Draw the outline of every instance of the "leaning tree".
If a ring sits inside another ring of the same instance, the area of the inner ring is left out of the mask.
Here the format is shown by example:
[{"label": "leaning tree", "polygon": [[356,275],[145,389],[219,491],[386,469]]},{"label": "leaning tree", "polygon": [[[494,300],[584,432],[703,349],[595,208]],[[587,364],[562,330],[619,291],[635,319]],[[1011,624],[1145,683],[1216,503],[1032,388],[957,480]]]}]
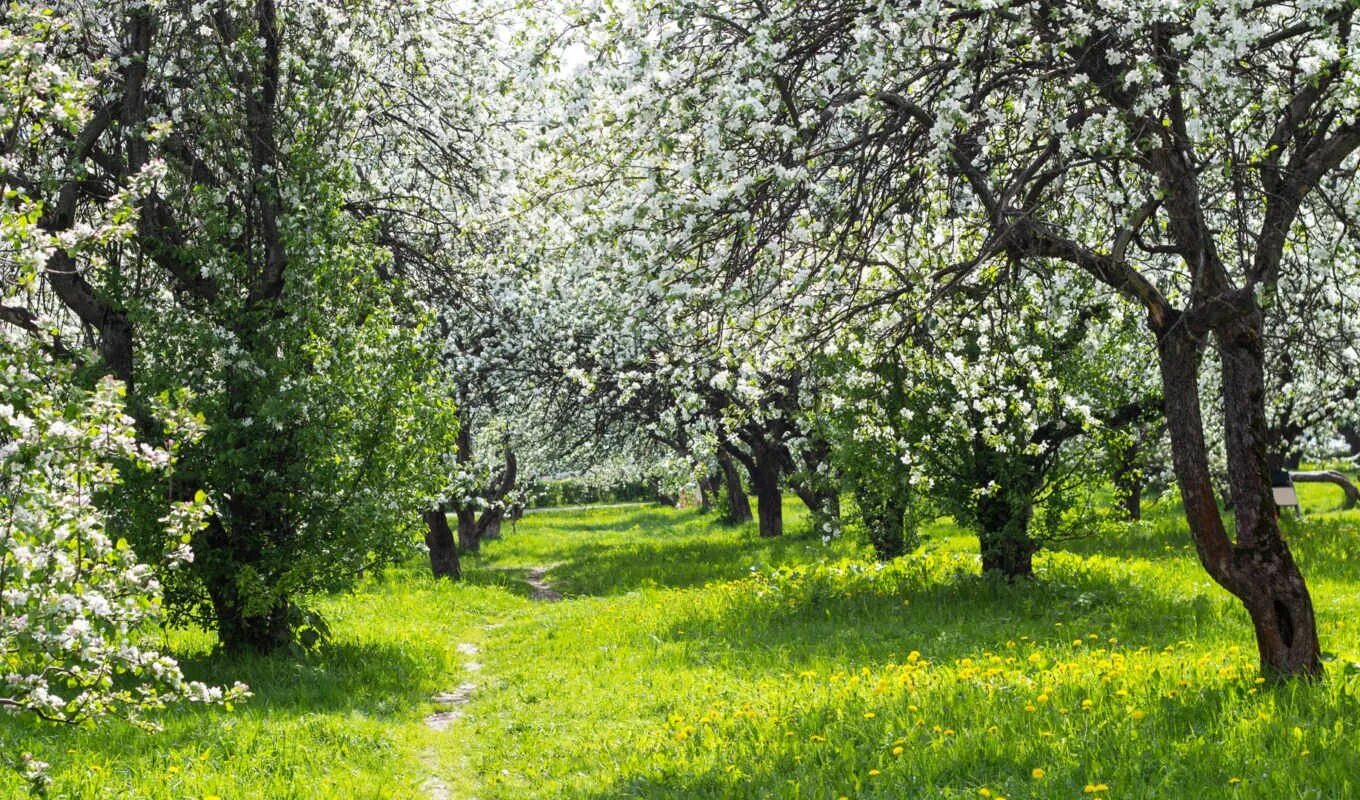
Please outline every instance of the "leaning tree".
[{"label": "leaning tree", "polygon": [[[1231,2],[1213,5],[1025,1],[866,6],[825,0],[809,2],[643,5],[626,26],[611,18],[599,27],[634,102],[600,115],[622,119],[659,154],[636,182],[648,190],[630,207],[659,211],[650,246],[744,276],[757,259],[778,259],[792,238],[822,255],[782,272],[804,286],[813,273],[833,283],[854,282],[868,265],[895,272],[903,286],[941,285],[1003,259],[1045,276],[1079,270],[1142,312],[1155,345],[1175,471],[1196,552],[1209,575],[1242,602],[1253,620],[1263,672],[1283,676],[1321,673],[1312,600],[1280,531],[1270,486],[1265,363],[1271,334],[1266,313],[1287,276],[1326,270],[1328,251],[1294,247],[1317,224],[1349,225],[1357,202],[1352,179],[1360,137],[1351,6],[1328,3]],[[1198,378],[1210,350],[1221,367],[1222,432],[1235,531],[1218,514]],[[934,257],[882,263],[881,244],[921,226],[942,233]],[[743,246],[710,247],[721,236]]]}]

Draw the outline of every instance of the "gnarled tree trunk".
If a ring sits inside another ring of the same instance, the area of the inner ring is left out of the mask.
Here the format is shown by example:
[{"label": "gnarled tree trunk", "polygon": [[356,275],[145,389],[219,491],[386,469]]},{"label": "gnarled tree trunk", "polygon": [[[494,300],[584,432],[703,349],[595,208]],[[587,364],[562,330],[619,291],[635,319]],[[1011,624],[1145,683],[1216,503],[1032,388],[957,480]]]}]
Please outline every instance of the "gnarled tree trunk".
[{"label": "gnarled tree trunk", "polygon": [[1277,676],[1318,676],[1322,672],[1314,612],[1306,584],[1279,530],[1267,463],[1269,447],[1265,409],[1261,313],[1258,308],[1248,315],[1223,326],[1215,333],[1223,371],[1223,409],[1230,489],[1237,532],[1236,542],[1229,538],[1214,496],[1201,413],[1198,380],[1203,345],[1173,319],[1158,327],[1160,364],[1174,466],[1197,555],[1210,576],[1242,602],[1253,621],[1262,673]]},{"label": "gnarled tree trunk", "polygon": [[749,521],[753,518],[752,512],[739,471],[731,456],[724,450],[719,450],[717,457],[722,472],[727,498],[726,521],[733,523],[741,523]]},{"label": "gnarled tree trunk", "polygon": [[1360,490],[1343,473],[1333,470],[1325,470],[1321,471],[1298,471],[1290,472],[1291,479],[1296,483],[1331,483],[1341,488],[1344,494],[1344,509],[1353,509],[1360,500]]}]

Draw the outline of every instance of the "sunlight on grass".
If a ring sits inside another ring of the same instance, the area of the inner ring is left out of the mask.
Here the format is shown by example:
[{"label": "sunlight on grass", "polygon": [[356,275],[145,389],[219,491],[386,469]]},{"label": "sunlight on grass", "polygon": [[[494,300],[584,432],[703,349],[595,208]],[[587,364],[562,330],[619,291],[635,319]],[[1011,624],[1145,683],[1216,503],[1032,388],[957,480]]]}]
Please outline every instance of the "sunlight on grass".
[{"label": "sunlight on grass", "polygon": [[[1276,687],[1258,681],[1247,616],[1195,564],[1174,506],[1151,506],[1147,521],[1062,545],[1036,559],[1037,580],[1013,585],[979,576],[974,540],[944,522],[932,526],[922,551],[888,565],[874,563],[864,548],[844,538],[828,545],[809,533],[801,507],[788,503],[786,537],[761,540],[750,525],[725,527],[712,516],[651,506],[532,514],[466,564],[469,580],[460,586],[436,585],[415,561],[354,593],[321,603],[337,634],[323,653],[302,658],[230,659],[209,655],[210,637],[178,632],[171,639],[193,677],[250,682],[257,696],[236,710],[169,711],[158,737],[124,726],[52,730],[7,720],[0,726],[8,751],[31,750],[54,762],[54,798],[413,798],[433,770],[461,797],[500,798],[1181,798],[1185,797],[1334,798],[1360,794],[1360,765],[1351,742],[1360,707],[1356,529],[1360,513],[1336,511],[1324,487],[1303,487],[1307,517],[1286,526],[1313,589],[1329,661],[1324,683]],[[470,680],[477,686],[463,718],[442,734],[424,728],[430,695]],[[523,575],[540,566],[567,602],[532,603]],[[484,668],[470,674],[458,643],[476,644]],[[22,796],[22,788],[6,774],[0,796]]]}]

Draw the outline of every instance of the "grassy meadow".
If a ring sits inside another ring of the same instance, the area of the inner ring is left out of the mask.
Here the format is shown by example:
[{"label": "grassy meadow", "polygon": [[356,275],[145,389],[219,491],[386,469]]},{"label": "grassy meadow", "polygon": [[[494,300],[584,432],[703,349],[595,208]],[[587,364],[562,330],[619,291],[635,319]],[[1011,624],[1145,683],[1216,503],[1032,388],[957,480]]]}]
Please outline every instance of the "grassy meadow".
[{"label": "grassy meadow", "polygon": [[[787,502],[785,538],[761,541],[750,526],[724,527],[711,515],[644,506],[531,514],[466,564],[467,582],[437,585],[416,562],[371,580],[354,593],[319,601],[336,635],[323,652],[303,657],[228,659],[211,655],[211,638],[191,631],[168,636],[194,678],[250,683],[255,697],[233,709],[167,711],[159,735],[120,724],[58,729],[11,719],[0,721],[0,741],[11,757],[24,749],[52,763],[52,798],[568,798],[579,800],[618,798],[1346,798],[1360,794],[1360,511],[1341,512],[1335,487],[1301,485],[1308,519],[1288,524],[1289,536],[1313,592],[1329,663],[1325,682],[1282,686],[1260,683],[1247,616],[1196,564],[1175,505],[1152,506],[1147,521],[1056,545],[1036,558],[1038,580],[1012,585],[979,577],[975,541],[944,522],[933,527],[920,553],[880,567],[849,537],[826,544],[810,534],[799,504]],[[474,684],[462,717],[440,732],[424,726],[432,694]],[[566,601],[533,602],[525,575],[538,566]],[[0,775],[0,797],[25,797],[23,782],[8,770]]]}]

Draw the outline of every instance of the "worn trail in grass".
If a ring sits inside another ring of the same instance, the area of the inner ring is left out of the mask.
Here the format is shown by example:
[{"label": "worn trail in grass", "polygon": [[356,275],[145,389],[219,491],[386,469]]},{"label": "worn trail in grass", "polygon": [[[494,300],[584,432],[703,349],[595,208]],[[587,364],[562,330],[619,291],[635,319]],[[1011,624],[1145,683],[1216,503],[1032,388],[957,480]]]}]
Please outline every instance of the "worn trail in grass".
[{"label": "worn trail in grass", "polygon": [[[212,641],[199,633],[176,633],[171,640],[197,678],[251,682],[257,696],[230,713],[215,709],[168,712],[159,736],[120,726],[59,731],[8,720],[0,728],[7,751],[31,750],[54,763],[53,797],[86,798],[765,798],[1182,798],[1186,797],[1333,798],[1360,796],[1360,757],[1353,743],[1360,710],[1360,622],[1360,512],[1315,513],[1288,532],[1314,592],[1329,662],[1326,682],[1277,688],[1257,682],[1248,618],[1196,565],[1174,507],[1154,509],[1150,521],[1069,543],[1038,557],[1038,580],[1013,586],[979,577],[974,540],[942,522],[918,554],[881,568],[849,537],[826,545],[804,534],[800,507],[788,504],[789,537],[762,541],[749,526],[729,528],[694,512],[635,507],[534,514],[467,563],[467,583],[439,586],[415,563],[319,605],[332,621],[335,641],[320,655],[231,660],[207,655]],[[1328,487],[1303,487],[1310,509],[1329,506]],[[425,726],[426,716],[456,709],[438,731]],[[0,797],[20,796],[20,785],[0,777]],[[535,602],[547,587],[565,596],[562,602]]]},{"label": "worn trail in grass", "polygon": [[487,550],[481,568],[506,575],[548,560],[569,601],[515,616],[491,633],[493,687],[470,706],[462,737],[483,798],[551,797],[596,798],[1190,797],[1333,798],[1360,795],[1360,758],[1352,742],[1360,689],[1350,664],[1360,659],[1356,630],[1360,514],[1324,513],[1291,527],[1291,536],[1314,587],[1330,665],[1326,683],[1278,688],[1258,683],[1248,619],[1195,563],[1174,508],[1160,508],[1148,523],[1120,528],[1104,538],[1076,540],[1040,557],[1037,581],[1012,586],[979,577],[972,539],[941,525],[920,554],[882,568],[856,546],[794,536],[775,542],[757,540],[749,530],[726,530],[697,515],[652,509],[541,516]]}]

